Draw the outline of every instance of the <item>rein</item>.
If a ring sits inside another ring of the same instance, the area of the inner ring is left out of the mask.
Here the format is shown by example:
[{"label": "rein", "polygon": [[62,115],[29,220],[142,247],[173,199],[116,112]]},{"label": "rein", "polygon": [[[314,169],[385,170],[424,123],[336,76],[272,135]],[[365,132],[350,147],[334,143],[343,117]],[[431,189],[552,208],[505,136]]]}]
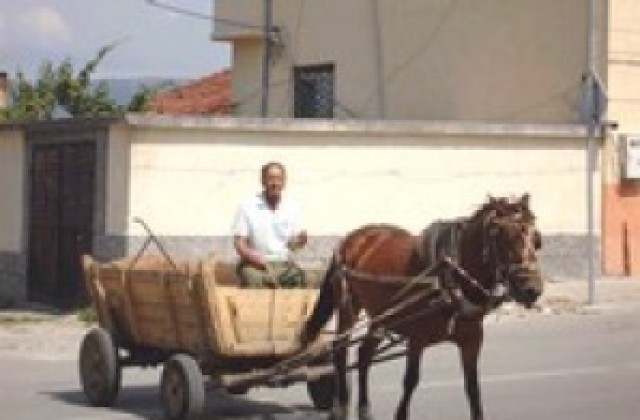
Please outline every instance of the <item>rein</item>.
[{"label": "rein", "polygon": [[[443,256],[435,263],[417,275],[412,277],[375,275],[348,268],[343,265],[340,270],[340,275],[361,281],[390,282],[402,282],[407,283],[393,295],[387,309],[370,320],[368,326],[387,329],[433,313],[452,308],[457,309],[451,316],[448,330],[451,335],[458,317],[468,313],[484,314],[496,308],[502,301],[503,297],[485,288],[471,275],[447,256]],[[487,304],[477,305],[469,301],[463,294],[461,280],[465,281],[467,285],[479,291],[486,299]],[[404,309],[431,295],[430,304],[425,308],[414,313],[407,314],[400,318],[388,321],[391,317],[400,314]],[[438,276],[431,276],[446,268],[453,269],[458,276],[454,277],[454,285],[443,285]],[[412,293],[416,288],[420,289],[416,293]]]}]

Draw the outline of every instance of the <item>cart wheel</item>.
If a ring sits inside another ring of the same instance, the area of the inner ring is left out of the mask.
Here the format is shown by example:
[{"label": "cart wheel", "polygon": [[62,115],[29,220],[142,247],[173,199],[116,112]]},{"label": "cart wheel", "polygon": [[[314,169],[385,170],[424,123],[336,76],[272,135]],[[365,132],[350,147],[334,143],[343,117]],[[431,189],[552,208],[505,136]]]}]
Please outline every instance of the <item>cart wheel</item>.
[{"label": "cart wheel", "polygon": [[80,379],[83,390],[91,405],[104,407],[112,405],[117,396],[121,382],[121,369],[117,357],[117,350],[109,333],[105,330],[101,328],[92,328],[85,336],[80,347],[79,364]]},{"label": "cart wheel", "polygon": [[161,402],[166,419],[175,420],[192,419],[201,415],[204,409],[205,396],[203,378],[202,374],[196,362],[191,356],[184,354],[178,354],[171,357],[165,364],[161,379]]}]

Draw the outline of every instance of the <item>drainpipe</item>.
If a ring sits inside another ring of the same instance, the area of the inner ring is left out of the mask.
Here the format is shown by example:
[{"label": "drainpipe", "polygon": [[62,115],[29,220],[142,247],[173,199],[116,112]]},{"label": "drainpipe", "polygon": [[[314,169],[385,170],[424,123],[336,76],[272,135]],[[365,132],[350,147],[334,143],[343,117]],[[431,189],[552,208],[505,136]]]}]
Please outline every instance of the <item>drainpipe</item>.
[{"label": "drainpipe", "polygon": [[263,25],[263,50],[261,92],[261,117],[265,118],[268,116],[270,74],[271,48],[272,13],[272,0],[264,0],[263,7],[264,20]]},{"label": "drainpipe", "polygon": [[375,61],[374,65],[376,70],[377,96],[377,117],[383,120],[386,116],[386,104],[384,78],[384,70],[383,43],[381,31],[380,11],[379,0],[371,0],[372,6],[372,21],[374,40],[374,53]]}]

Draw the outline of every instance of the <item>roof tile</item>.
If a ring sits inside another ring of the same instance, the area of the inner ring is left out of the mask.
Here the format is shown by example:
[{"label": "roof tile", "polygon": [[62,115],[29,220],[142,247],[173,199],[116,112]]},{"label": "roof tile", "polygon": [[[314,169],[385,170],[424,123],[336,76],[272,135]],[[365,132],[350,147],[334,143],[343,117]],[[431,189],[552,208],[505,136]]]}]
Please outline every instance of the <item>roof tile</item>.
[{"label": "roof tile", "polygon": [[228,115],[232,113],[231,94],[231,71],[227,68],[226,70],[206,76],[181,86],[176,87],[158,94],[151,100],[149,110],[155,113],[181,115]]}]

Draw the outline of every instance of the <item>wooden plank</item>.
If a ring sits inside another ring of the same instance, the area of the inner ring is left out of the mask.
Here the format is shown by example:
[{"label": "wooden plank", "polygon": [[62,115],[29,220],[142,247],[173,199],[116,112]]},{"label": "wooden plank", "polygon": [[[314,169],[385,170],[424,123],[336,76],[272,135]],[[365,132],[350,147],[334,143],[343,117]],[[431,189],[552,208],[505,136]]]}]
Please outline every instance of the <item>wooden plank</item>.
[{"label": "wooden plank", "polygon": [[207,318],[205,314],[205,308],[202,304],[202,295],[204,294],[204,290],[200,266],[195,270],[190,270],[191,274],[189,277],[188,287],[193,309],[194,307],[197,322],[196,331],[197,343],[195,343],[196,347],[196,352],[201,355],[208,351],[212,351],[213,347],[209,345],[209,341],[207,339]]},{"label": "wooden plank", "polygon": [[176,279],[170,273],[165,272],[161,279],[164,295],[167,303],[167,307],[170,321],[172,325],[172,336],[175,338],[176,346],[187,348],[183,336],[181,323],[178,321],[177,310],[177,304],[174,297],[175,293],[172,292],[173,286],[172,282]]},{"label": "wooden plank", "polygon": [[138,323],[134,305],[132,301],[131,285],[130,272],[121,269],[121,284],[123,292],[121,296],[124,308],[125,318],[128,322],[128,325],[130,329],[131,337],[135,344],[141,344]]}]

